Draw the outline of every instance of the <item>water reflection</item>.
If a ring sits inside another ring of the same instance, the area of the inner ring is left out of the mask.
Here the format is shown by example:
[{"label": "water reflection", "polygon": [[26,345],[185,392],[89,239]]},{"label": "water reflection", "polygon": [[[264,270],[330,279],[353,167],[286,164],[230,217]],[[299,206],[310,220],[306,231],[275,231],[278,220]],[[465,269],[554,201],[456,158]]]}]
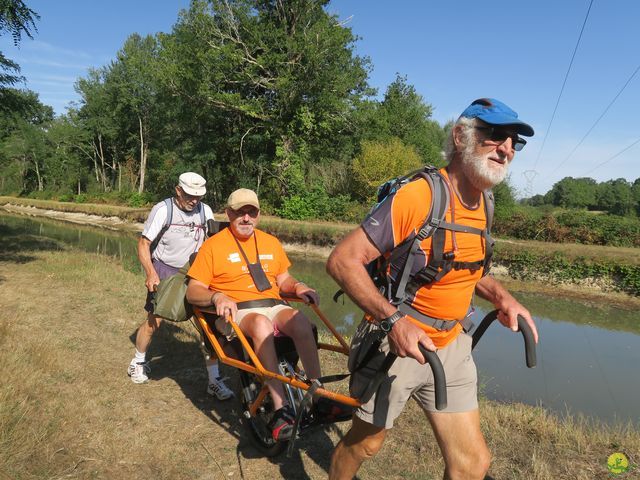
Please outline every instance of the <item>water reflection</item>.
[{"label": "water reflection", "polygon": [[[481,391],[491,399],[539,404],[561,414],[578,412],[607,421],[630,421],[640,425],[640,322],[640,315],[636,312],[596,304],[592,305],[534,294],[520,294],[518,298],[533,313],[540,335],[537,369],[526,369],[522,337],[502,327],[497,322],[486,332],[473,354],[478,366]],[[136,253],[136,233],[120,233],[1,213],[0,224],[15,231],[54,239],[87,251],[112,256],[132,271],[141,272]],[[321,307],[342,334],[352,335],[362,315],[359,309],[344,295],[337,304],[331,300],[338,287],[324,271],[324,261],[292,256],[292,274],[317,289],[321,298]],[[490,305],[479,301],[475,324],[491,309]]]}]

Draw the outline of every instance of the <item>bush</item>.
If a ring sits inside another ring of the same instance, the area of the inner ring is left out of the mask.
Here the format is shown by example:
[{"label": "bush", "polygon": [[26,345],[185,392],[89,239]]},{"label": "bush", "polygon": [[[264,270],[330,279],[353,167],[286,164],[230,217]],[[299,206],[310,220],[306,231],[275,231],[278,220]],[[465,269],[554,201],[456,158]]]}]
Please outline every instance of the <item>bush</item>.
[{"label": "bush", "polygon": [[139,193],[135,192],[130,194],[126,204],[131,207],[138,208],[148,205],[153,202],[153,195],[147,192]]},{"label": "bush", "polygon": [[543,253],[519,250],[499,249],[496,252],[495,260],[508,268],[509,273],[512,277],[524,280],[545,281],[553,283],[576,282],[586,279],[606,280],[612,284],[615,290],[626,292],[632,295],[640,296],[640,266],[620,263],[611,259],[600,260],[581,257],[570,258],[561,252]]},{"label": "bush", "polygon": [[510,216],[496,215],[493,230],[496,235],[521,239],[563,243],[575,243],[630,247],[640,247],[640,219],[629,217],[622,217],[611,215],[601,215],[579,210],[559,210],[551,211],[530,207],[517,207]]},{"label": "bush", "polygon": [[297,220],[319,219],[332,221],[344,219],[346,212],[349,211],[351,203],[349,199],[346,195],[338,195],[331,198],[322,187],[315,187],[311,191],[289,197],[284,200],[281,207],[276,209],[275,213],[279,216],[286,219]]}]

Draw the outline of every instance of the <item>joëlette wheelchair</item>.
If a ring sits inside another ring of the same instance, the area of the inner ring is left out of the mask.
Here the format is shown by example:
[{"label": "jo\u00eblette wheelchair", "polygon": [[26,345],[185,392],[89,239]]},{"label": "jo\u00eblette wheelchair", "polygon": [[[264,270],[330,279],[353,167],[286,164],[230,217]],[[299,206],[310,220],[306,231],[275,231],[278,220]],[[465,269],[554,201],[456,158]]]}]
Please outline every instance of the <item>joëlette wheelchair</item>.
[{"label": "jo\u00eblette wheelchair", "polygon": [[[236,336],[230,341],[215,328],[216,313],[203,308],[194,307],[196,324],[202,335],[202,346],[209,354],[214,353],[222,363],[239,369],[240,379],[240,390],[239,399],[243,408],[244,423],[253,442],[262,453],[269,457],[279,455],[287,446],[287,442],[278,442],[273,439],[268,424],[274,412],[273,404],[265,383],[265,379],[275,379],[283,383],[286,398],[296,414],[297,423],[296,430],[302,433],[316,424],[309,401],[313,394],[356,407],[360,405],[359,400],[311,383],[297,367],[299,358],[291,338],[283,336],[274,337],[278,362],[278,373],[266,370],[256,355],[251,342],[234,322],[230,322]],[[436,395],[436,409],[444,409],[447,404],[446,381],[442,365],[436,353],[420,349],[431,366],[434,376]],[[315,324],[313,328],[318,348],[348,355],[350,347],[317,305],[309,304],[311,308],[333,336],[337,343],[318,342],[318,333]],[[532,331],[524,319],[519,316],[518,324],[524,340],[526,365],[531,369],[537,364],[535,344]],[[476,346],[480,338],[497,317],[497,310],[486,315],[473,334],[472,348]],[[388,370],[395,356],[390,354],[383,369]],[[296,298],[286,298],[290,302],[302,302]],[[385,375],[387,371],[380,371],[379,380]],[[335,375],[336,379],[346,378],[346,375]]]},{"label": "jo\u00eblette wheelchair", "polygon": [[[202,335],[202,346],[208,354],[214,353],[222,363],[239,369],[240,383],[240,392],[238,396],[243,409],[244,423],[253,442],[265,456],[275,456],[282,452],[286,446],[286,442],[276,442],[272,437],[271,431],[267,426],[274,412],[273,404],[265,380],[275,379],[283,383],[286,400],[296,414],[297,430],[303,432],[317,423],[310,407],[312,394],[355,407],[361,405],[356,399],[327,389],[322,386],[310,382],[298,367],[299,357],[292,339],[283,335],[274,338],[278,363],[278,372],[273,372],[265,369],[255,352],[250,338],[246,337],[235,323],[229,322],[236,336],[230,340],[215,328],[215,322],[218,317],[215,312],[206,308],[193,307],[196,324]],[[310,304],[310,307],[333,335],[335,343],[318,342],[317,326],[313,325],[314,334],[318,348],[348,355],[349,346],[333,325],[316,305]],[[289,302],[301,302],[302,300],[295,298],[285,298]]]}]

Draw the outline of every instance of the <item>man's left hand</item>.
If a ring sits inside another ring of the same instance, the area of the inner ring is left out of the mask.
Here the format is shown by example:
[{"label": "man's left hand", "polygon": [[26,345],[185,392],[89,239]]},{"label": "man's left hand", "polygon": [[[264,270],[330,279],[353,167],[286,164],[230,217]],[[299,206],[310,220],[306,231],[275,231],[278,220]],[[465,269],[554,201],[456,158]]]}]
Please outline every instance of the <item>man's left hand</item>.
[{"label": "man's left hand", "polygon": [[295,295],[306,303],[311,303],[319,306],[319,296],[317,292],[313,289],[303,283],[298,283],[295,288]]},{"label": "man's left hand", "polygon": [[499,310],[497,317],[501,324],[515,332],[518,331],[517,317],[520,315],[527,321],[534,335],[535,342],[538,343],[538,334],[537,329],[529,311],[514,298],[509,294],[501,303],[500,305],[495,305]]}]

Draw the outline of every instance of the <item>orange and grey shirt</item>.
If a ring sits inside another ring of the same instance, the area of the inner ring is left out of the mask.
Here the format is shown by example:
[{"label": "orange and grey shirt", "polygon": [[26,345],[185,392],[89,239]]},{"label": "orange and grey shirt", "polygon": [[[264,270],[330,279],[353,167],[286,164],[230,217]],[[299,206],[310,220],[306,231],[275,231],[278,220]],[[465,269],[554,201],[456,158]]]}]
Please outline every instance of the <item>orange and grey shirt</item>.
[{"label": "orange and grey shirt", "polygon": [[[429,213],[432,195],[428,182],[422,178],[408,183],[386,199],[364,220],[361,226],[372,243],[383,255],[387,255],[413,232],[417,234]],[[445,320],[458,320],[464,318],[468,312],[476,285],[483,275],[483,269],[472,270],[452,270],[438,281],[421,287],[410,301],[412,307],[427,316]],[[473,262],[484,259],[485,251],[484,238],[474,233],[453,232],[446,230],[444,251],[453,253],[455,262]],[[460,224],[483,230],[486,226],[486,217],[483,197],[478,208],[470,209],[465,207],[454,193],[445,218],[446,222]],[[462,329],[459,324],[447,332],[428,327],[429,335],[439,349],[455,339]],[[422,241],[411,271],[412,275],[426,266],[429,257],[432,253],[431,248],[432,239],[429,237]],[[390,266],[389,274],[393,280],[404,264],[404,258],[398,258],[398,264]],[[446,169],[439,170],[449,182]]]},{"label": "orange and grey shirt", "polygon": [[[255,240],[253,235],[247,240],[237,239],[237,244],[229,227],[221,231],[204,242],[188,272],[188,276],[205,284],[212,290],[222,292],[234,301],[239,302],[262,299],[281,299],[276,281],[277,276],[288,271],[291,264],[281,244],[275,237],[260,230],[254,230]],[[267,278],[271,284],[271,288],[261,292],[255,286],[243,256],[238,247],[238,242],[251,263],[256,263],[256,242],[259,255],[259,260]]]}]

